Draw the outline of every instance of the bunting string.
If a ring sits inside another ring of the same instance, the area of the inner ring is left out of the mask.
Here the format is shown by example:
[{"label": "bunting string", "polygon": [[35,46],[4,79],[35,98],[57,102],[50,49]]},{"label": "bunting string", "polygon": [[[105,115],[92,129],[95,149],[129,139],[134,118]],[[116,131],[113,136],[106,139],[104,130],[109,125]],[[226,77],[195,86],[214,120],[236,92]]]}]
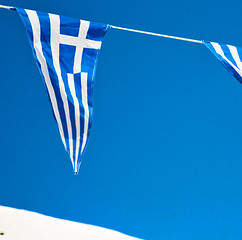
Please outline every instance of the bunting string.
[{"label": "bunting string", "polygon": [[197,40],[186,38],[181,37],[173,36],[162,34],[150,32],[137,30],[133,29],[125,28],[116,26],[112,26],[111,24],[111,28],[116,29],[127,31],[139,33],[149,35],[161,37],[173,39],[185,41],[190,42],[198,43],[202,44],[203,42],[201,40]]},{"label": "bunting string", "polygon": [[15,7],[9,6],[0,5],[0,8],[11,10],[15,10]]},{"label": "bunting string", "polygon": [[[190,42],[198,43],[202,44],[203,42],[200,40],[191,39],[187,38],[174,36],[162,34],[139,30],[127,28],[116,26],[110,25],[110,28],[126,31],[138,33],[154,36],[168,38],[172,39],[185,41]],[[9,6],[0,5],[0,8],[11,10],[15,10],[15,7]]]}]

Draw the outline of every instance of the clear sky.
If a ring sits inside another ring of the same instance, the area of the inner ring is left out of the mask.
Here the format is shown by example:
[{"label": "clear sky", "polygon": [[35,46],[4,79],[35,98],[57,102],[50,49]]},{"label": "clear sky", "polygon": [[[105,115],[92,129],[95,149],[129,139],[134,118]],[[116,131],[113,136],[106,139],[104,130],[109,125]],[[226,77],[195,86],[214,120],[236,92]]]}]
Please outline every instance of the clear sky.
[{"label": "clear sky", "polygon": [[[0,141],[0,205],[26,209],[52,216],[109,228],[144,239],[185,240],[195,239],[232,240],[242,239],[242,204],[241,178],[242,166],[242,86],[218,61],[206,47],[199,44],[159,38],[110,29],[104,38],[97,68],[95,80],[93,125],[87,149],[78,175],[74,177],[70,160],[64,150],[44,87],[30,48],[24,26],[16,12],[4,10],[0,10],[0,50],[1,54],[0,123],[1,136]],[[9,1],[2,0],[1,4],[10,5],[126,27],[242,46],[241,17],[242,3],[238,0],[227,1],[223,0],[187,1],[143,1],[106,1],[48,0],[34,1],[27,0]]]}]

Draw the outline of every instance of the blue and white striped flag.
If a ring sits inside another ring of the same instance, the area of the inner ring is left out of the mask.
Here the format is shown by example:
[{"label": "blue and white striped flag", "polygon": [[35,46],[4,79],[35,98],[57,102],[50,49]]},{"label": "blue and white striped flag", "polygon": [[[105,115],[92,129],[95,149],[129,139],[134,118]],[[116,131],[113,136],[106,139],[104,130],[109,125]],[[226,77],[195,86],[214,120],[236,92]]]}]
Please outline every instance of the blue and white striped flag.
[{"label": "blue and white striped flag", "polygon": [[109,26],[105,24],[96,23],[57,15],[16,8],[22,19],[26,27],[35,58],[44,82],[52,107],[54,116],[57,122],[61,138],[66,150],[69,154],[73,167],[75,173],[78,173],[82,156],[89,136],[92,120],[92,105],[93,79],[97,62],[97,58],[101,47],[102,39]]},{"label": "blue and white striped flag", "polygon": [[242,83],[242,61],[241,63],[242,55],[242,48],[233,46],[231,45],[226,45],[213,42],[203,42],[203,44],[209,48],[212,53],[216,56],[230,73],[241,83]]}]

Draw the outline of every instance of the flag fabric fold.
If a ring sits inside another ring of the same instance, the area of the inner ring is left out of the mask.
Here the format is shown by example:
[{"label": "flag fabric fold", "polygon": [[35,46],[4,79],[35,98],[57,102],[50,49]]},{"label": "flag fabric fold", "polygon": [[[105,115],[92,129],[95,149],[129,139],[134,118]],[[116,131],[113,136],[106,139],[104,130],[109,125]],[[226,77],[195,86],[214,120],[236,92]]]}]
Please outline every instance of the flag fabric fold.
[{"label": "flag fabric fold", "polygon": [[59,130],[62,141],[66,150],[69,154],[73,167],[75,173],[78,173],[82,157],[89,137],[92,121],[92,110],[94,77],[98,54],[100,50],[103,37],[110,25],[97,23],[46,13],[26,9],[16,8],[26,27],[32,49],[46,89]]},{"label": "flag fabric fold", "polygon": [[230,45],[221,44],[214,42],[207,42],[203,41],[203,43],[219,60],[232,75],[241,83],[242,83],[242,63],[241,58],[242,60],[242,49],[241,47],[237,47]]}]

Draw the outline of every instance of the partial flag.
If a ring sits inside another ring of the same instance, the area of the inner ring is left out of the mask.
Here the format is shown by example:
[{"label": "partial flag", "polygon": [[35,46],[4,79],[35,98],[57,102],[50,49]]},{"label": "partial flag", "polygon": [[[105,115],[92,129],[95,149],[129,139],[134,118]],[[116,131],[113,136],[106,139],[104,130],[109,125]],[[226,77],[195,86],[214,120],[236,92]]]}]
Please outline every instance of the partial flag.
[{"label": "partial flag", "polygon": [[92,111],[94,75],[97,62],[97,58],[101,47],[102,39],[107,30],[110,25],[97,23],[46,13],[26,9],[16,8],[26,27],[34,56],[43,79],[49,99],[51,103],[54,116],[57,122],[61,138],[65,148],[69,155],[75,172],[77,175],[81,161],[88,139],[90,132],[92,120]]},{"label": "partial flag", "polygon": [[215,42],[205,42],[204,40],[203,44],[209,48],[212,53],[216,56],[229,72],[241,83],[242,83],[242,61],[241,63],[242,55],[242,48],[233,46],[231,45],[220,44]]}]

